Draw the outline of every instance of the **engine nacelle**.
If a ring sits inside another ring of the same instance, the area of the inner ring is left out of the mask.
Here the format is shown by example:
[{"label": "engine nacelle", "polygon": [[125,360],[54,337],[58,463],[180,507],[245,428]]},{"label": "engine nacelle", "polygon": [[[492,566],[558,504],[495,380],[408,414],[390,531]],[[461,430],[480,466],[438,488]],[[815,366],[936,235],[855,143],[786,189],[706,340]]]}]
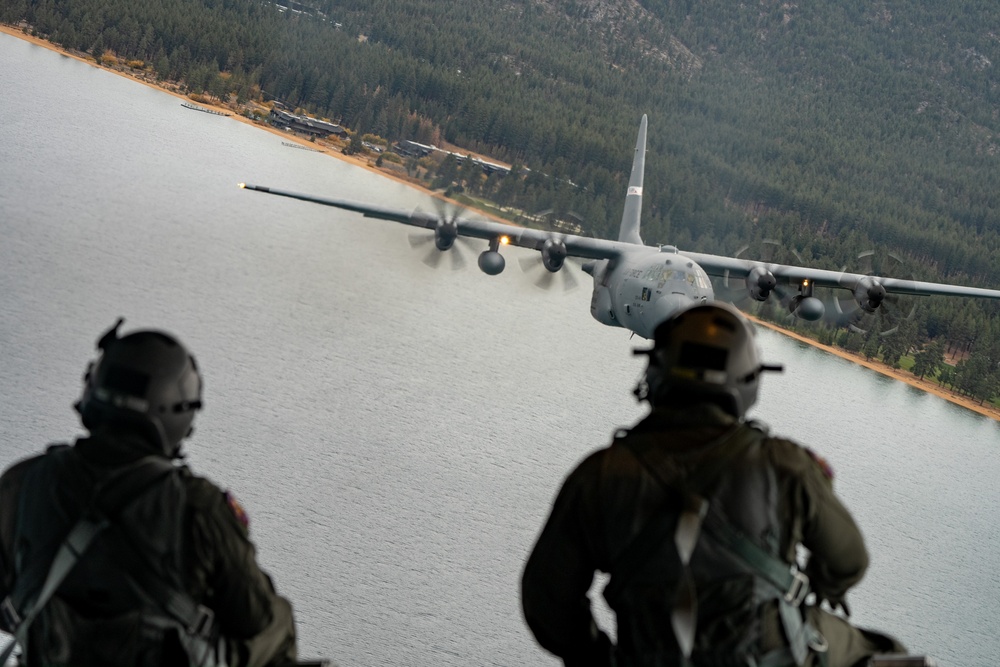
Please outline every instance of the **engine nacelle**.
[{"label": "engine nacelle", "polygon": [[773,274],[762,266],[755,266],[749,273],[746,278],[746,285],[749,295],[756,301],[765,301],[776,286],[776,280]]},{"label": "engine nacelle", "polygon": [[550,238],[546,240],[541,250],[542,263],[547,270],[551,272],[556,272],[560,270],[564,264],[568,252],[564,242],[555,240]]},{"label": "engine nacelle", "polygon": [[870,278],[863,278],[854,290],[854,297],[860,308],[866,312],[873,313],[880,307],[886,295],[886,289],[877,281]]},{"label": "engine nacelle", "polygon": [[479,268],[485,273],[489,275],[497,275],[503,271],[505,266],[505,261],[502,255],[497,250],[486,250],[479,255],[478,262]]},{"label": "engine nacelle", "polygon": [[439,220],[435,228],[435,244],[438,250],[444,251],[450,249],[454,244],[458,236],[458,224],[454,221]]},{"label": "engine nacelle", "polygon": [[792,298],[789,304],[789,309],[792,314],[801,319],[808,321],[816,321],[823,317],[825,310],[825,306],[817,297],[799,295]]}]

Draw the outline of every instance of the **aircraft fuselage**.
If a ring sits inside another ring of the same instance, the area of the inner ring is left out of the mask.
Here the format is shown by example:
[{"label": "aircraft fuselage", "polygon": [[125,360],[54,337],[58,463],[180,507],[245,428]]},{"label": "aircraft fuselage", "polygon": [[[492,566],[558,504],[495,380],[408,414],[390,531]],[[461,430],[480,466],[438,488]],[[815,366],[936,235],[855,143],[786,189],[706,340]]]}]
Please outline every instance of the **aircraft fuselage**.
[{"label": "aircraft fuselage", "polygon": [[714,292],[708,274],[696,263],[669,246],[662,246],[659,251],[649,247],[638,248],[616,260],[604,260],[596,263],[592,268],[595,283],[591,304],[591,313],[600,323],[627,328],[646,338],[652,338],[656,326],[676,311],[694,304],[714,299]]}]

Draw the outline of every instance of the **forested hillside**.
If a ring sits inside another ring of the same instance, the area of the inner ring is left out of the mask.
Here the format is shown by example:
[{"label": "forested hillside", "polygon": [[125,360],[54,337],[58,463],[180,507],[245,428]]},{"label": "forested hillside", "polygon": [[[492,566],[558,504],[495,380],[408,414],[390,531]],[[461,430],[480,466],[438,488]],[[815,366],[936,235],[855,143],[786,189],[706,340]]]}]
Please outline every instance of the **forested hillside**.
[{"label": "forested hillside", "polygon": [[[181,80],[194,92],[278,100],[363,133],[433,143],[444,141],[532,169],[527,177],[464,182],[471,192],[530,211],[550,208],[580,214],[589,233],[606,237],[617,227],[638,118],[650,114],[643,238],[704,252],[785,255],[773,259],[814,263],[826,268],[868,269],[862,254],[873,248],[893,269],[918,278],[1000,287],[1000,137],[1000,5],[982,0],[925,0],[842,3],[731,2],[726,0],[497,0],[476,3],[453,0],[317,0],[275,3],[256,0],[4,0],[0,21],[21,23],[67,47],[141,61],[164,79]],[[1000,349],[987,351],[1000,339],[996,305],[962,300],[928,299],[918,308],[906,350],[938,338],[948,350],[975,351],[995,370]]]}]

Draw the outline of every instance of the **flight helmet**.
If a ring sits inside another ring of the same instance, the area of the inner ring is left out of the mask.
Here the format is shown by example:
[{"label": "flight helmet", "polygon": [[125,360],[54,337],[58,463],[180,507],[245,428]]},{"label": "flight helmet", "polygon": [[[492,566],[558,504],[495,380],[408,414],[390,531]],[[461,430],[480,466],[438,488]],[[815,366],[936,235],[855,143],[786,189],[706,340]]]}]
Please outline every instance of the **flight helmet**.
[{"label": "flight helmet", "polygon": [[759,375],[764,371],[781,371],[781,366],[762,365],[752,326],[732,305],[718,302],[710,302],[685,309],[657,325],[652,349],[634,351],[650,357],[644,380],[636,392],[638,398],[648,400],[653,406],[688,405],[703,402],[715,403],[740,420],[757,400]]},{"label": "flight helmet", "polygon": [[202,381],[194,358],[179,341],[165,332],[154,330],[137,331],[119,338],[118,330],[124,320],[120,320],[98,340],[99,358],[89,364],[84,377],[84,386],[81,398],[74,406],[81,416],[82,424],[91,432],[106,427],[139,433],[161,447],[164,455],[170,458],[180,457],[180,442],[191,433],[195,412],[201,408]]}]

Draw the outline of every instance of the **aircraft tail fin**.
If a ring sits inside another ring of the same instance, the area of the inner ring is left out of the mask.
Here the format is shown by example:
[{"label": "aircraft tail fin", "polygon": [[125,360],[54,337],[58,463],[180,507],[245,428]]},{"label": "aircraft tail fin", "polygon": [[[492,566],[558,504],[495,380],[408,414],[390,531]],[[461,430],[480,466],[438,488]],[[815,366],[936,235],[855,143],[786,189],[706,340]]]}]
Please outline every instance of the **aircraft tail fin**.
[{"label": "aircraft tail fin", "polygon": [[618,241],[641,245],[644,243],[639,235],[646,146],[647,116],[643,115],[640,125],[624,208]]}]

